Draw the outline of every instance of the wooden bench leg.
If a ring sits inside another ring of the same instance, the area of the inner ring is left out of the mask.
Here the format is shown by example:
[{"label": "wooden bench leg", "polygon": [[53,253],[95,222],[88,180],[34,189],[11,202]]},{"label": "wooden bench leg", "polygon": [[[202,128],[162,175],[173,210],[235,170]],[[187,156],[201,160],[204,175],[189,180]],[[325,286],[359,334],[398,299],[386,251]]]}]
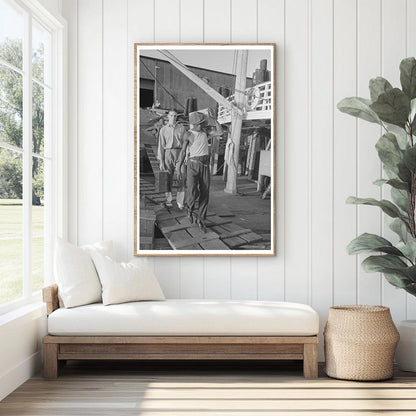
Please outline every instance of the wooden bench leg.
[{"label": "wooden bench leg", "polygon": [[44,364],[44,378],[53,379],[58,377],[58,344],[48,343],[44,343],[44,358],[43,356]]},{"label": "wooden bench leg", "polygon": [[318,345],[314,343],[304,344],[304,352],[303,367],[304,377],[308,379],[318,378]]}]

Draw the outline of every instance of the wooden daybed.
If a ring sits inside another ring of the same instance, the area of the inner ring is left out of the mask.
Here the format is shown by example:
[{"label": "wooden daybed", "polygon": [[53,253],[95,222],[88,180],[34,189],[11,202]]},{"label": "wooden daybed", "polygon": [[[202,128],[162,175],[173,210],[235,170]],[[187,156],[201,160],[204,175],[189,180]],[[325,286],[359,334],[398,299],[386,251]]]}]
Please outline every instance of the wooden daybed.
[{"label": "wooden daybed", "polygon": [[[157,335],[135,336],[127,335],[119,336],[94,334],[90,336],[86,334],[78,335],[48,335],[43,338],[44,350],[44,378],[58,378],[59,367],[67,360],[74,359],[155,360],[204,360],[208,359],[221,360],[303,360],[303,372],[305,378],[316,378],[318,374],[318,363],[317,348],[318,342],[316,318],[312,317],[315,321],[313,325],[315,334],[305,336],[267,335],[261,336],[257,334],[237,335],[193,335],[175,336],[168,334],[164,336]],[[59,308],[58,289],[55,285],[43,288],[43,299],[46,303],[48,317]],[[90,309],[99,308],[101,304],[94,304]],[[256,307],[256,302],[252,301],[249,306]],[[140,307],[147,306],[145,302],[140,302]],[[316,314],[310,307],[298,304],[309,309]],[[73,311],[79,308],[72,308],[65,311]],[[74,321],[83,321],[77,317]],[[158,306],[167,304],[160,302]],[[287,311],[284,319],[287,320]]]}]

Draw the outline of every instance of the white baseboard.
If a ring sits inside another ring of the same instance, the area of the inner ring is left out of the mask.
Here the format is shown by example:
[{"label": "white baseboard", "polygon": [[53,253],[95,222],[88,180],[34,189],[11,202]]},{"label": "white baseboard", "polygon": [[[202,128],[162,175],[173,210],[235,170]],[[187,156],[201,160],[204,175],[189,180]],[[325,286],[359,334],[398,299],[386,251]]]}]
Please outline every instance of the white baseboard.
[{"label": "white baseboard", "polygon": [[18,387],[34,375],[38,371],[40,370],[42,362],[42,355],[40,350],[30,356],[26,359],[20,363],[15,366],[11,369],[0,374],[0,401],[2,400],[11,393]]}]

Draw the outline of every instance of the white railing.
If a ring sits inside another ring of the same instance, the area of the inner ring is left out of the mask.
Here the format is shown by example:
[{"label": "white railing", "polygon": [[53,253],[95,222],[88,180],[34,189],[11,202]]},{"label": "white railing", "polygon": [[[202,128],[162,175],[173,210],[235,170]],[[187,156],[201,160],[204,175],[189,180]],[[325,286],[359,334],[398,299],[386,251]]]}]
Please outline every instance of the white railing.
[{"label": "white railing", "polygon": [[[244,114],[243,119],[247,120],[264,119],[271,119],[272,110],[272,99],[273,95],[271,82],[269,81],[246,89],[245,92],[246,100],[244,108]],[[218,122],[222,124],[231,122],[231,110],[224,107],[221,104],[218,109]],[[234,94],[226,98],[228,101],[233,102],[234,98]]]}]

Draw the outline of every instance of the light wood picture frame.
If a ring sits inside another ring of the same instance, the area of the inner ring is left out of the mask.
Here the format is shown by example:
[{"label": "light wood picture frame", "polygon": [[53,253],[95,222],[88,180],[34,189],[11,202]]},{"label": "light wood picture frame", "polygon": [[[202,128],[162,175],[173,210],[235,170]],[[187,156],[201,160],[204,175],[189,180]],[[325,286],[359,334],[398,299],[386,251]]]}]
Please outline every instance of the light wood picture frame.
[{"label": "light wood picture frame", "polygon": [[134,256],[276,256],[276,127],[275,44],[147,44],[135,43],[134,49]]}]

